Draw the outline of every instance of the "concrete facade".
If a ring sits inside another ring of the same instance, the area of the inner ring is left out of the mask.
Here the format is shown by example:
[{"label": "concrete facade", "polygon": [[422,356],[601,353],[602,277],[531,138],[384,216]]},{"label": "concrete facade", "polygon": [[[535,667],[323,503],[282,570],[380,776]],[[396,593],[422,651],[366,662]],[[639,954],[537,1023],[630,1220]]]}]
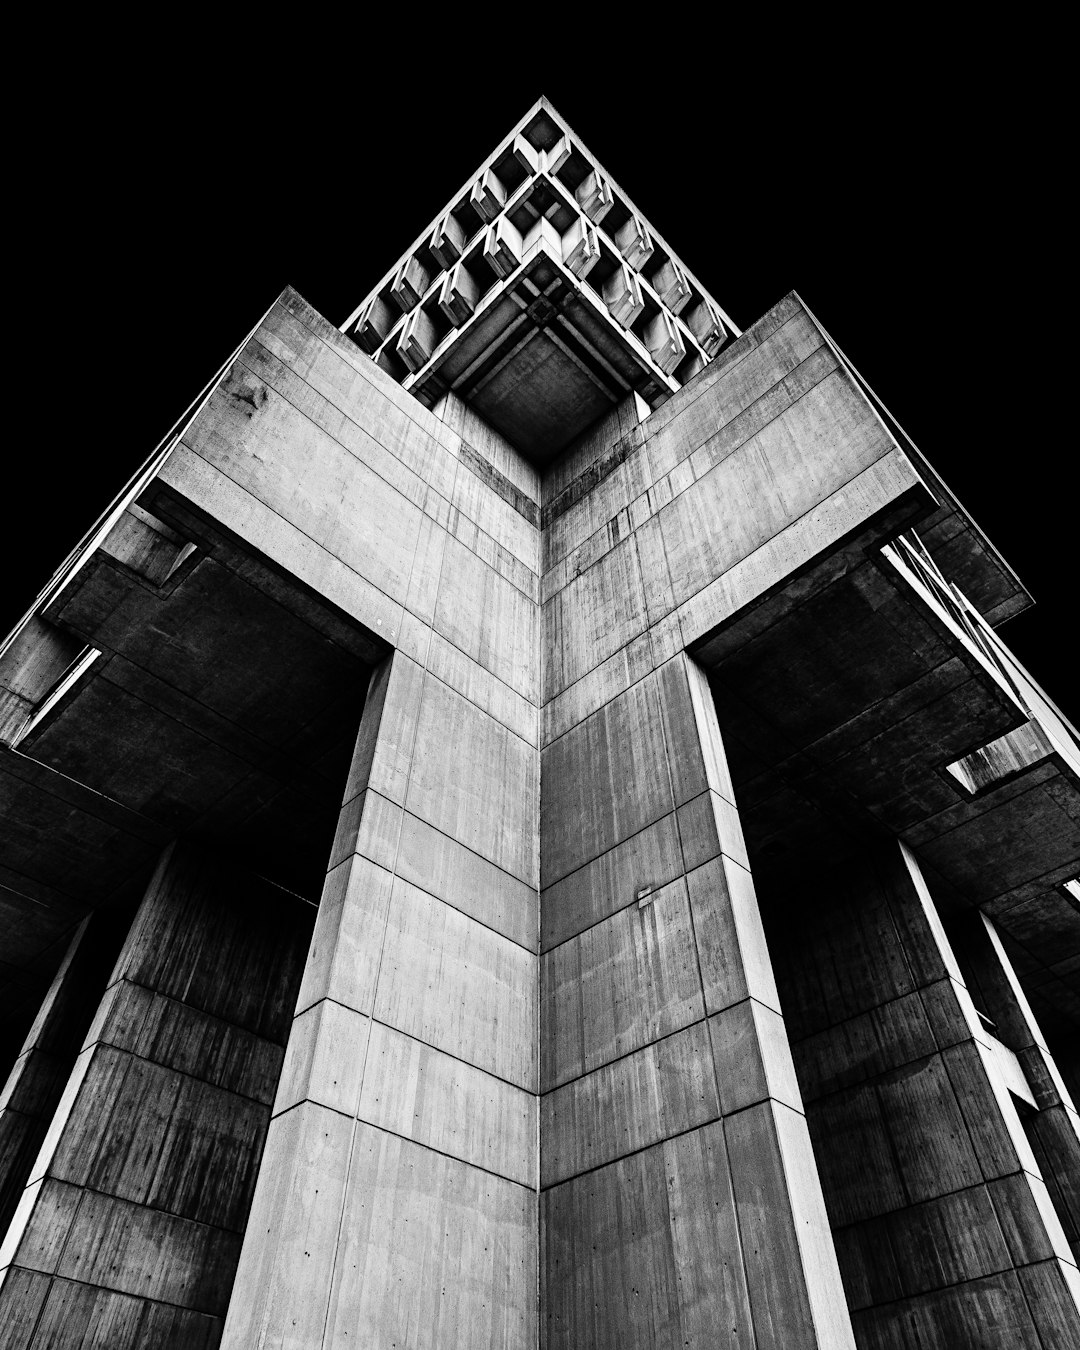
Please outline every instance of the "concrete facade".
[{"label": "concrete facade", "polygon": [[1010,570],[793,294],[741,335],[551,109],[541,102],[339,331],[290,290],[261,319],[194,410],[52,582],[0,656],[0,763],[7,811],[0,860],[10,1077],[0,1102],[7,1232],[0,1255],[0,1318],[13,1346],[442,1347],[1058,1347],[1080,1337],[1080,1133],[1073,1099],[1080,1004],[1080,752],[1075,734],[994,632],[1030,601]]}]

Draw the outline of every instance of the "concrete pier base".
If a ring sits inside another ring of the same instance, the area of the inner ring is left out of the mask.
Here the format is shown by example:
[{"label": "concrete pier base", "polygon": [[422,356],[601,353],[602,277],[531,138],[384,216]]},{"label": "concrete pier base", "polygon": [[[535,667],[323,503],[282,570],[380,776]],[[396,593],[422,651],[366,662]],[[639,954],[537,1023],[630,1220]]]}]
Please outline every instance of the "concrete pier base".
[{"label": "concrete pier base", "polygon": [[229,867],[213,854],[174,845],[167,851],[141,904],[31,1173],[1,1253],[0,1322],[11,1350],[34,1346],[184,1347],[216,1347],[228,1302],[311,923],[310,907]]}]

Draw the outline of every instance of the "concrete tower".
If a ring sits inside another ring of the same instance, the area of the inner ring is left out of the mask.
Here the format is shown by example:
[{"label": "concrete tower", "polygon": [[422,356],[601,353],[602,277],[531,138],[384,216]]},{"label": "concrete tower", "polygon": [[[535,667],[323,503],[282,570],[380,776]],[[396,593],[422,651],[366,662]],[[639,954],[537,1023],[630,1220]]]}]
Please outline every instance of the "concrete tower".
[{"label": "concrete tower", "polygon": [[290,289],[265,314],[150,461],[60,569],[0,653],[2,1000],[10,1073],[0,1101],[0,1339],[6,1347],[477,1350],[1059,1348],[1079,1343],[1080,1133],[1072,1100],[1080,1006],[1080,750],[1075,732],[1002,644],[996,628],[1031,602],[1014,574],[793,293],[742,334],[551,106],[540,100],[339,330]]}]

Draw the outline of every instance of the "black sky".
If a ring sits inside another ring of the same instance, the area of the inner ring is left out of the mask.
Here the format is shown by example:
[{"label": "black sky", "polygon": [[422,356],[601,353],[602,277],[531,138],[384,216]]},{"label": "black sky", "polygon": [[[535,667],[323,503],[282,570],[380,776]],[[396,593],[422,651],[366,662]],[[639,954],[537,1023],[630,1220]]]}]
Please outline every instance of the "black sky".
[{"label": "black sky", "polygon": [[1002,634],[1066,711],[1077,717],[1075,614],[1065,597],[1074,586],[1075,450],[1063,420],[1055,318],[1066,256],[1064,198],[1041,162],[1046,133],[1041,102],[1004,98],[1001,62],[1026,53],[970,52],[963,42],[884,33],[872,41],[806,29],[775,45],[779,15],[758,32],[709,29],[704,40],[645,32],[615,47],[609,34],[554,41],[541,20],[483,57],[447,25],[443,34],[413,22],[392,44],[348,23],[298,35],[295,28],[253,39],[242,24],[102,51],[96,34],[91,65],[41,88],[40,101],[63,115],[32,119],[16,153],[17,216],[9,332],[15,343],[18,403],[31,409],[26,429],[9,445],[0,624],[6,632],[67,551],[287,283],[339,324],[539,94],[545,92],[605,167],[740,326],[747,327],[791,288],[806,302],[1033,592],[1037,607],[1007,624]]}]

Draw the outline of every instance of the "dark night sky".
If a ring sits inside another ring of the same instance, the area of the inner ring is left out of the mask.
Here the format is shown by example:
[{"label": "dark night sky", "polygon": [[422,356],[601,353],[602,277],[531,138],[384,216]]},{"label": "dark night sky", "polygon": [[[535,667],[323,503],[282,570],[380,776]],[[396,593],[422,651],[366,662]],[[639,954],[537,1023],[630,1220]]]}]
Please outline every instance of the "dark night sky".
[{"label": "dark night sky", "polygon": [[15,356],[35,435],[8,447],[9,531],[4,538],[0,624],[10,627],[51,571],[286,283],[339,324],[539,94],[545,92],[624,190],[743,328],[795,288],[1020,575],[1039,603],[1002,632],[1052,696],[1077,717],[1077,679],[1065,656],[1075,618],[1064,597],[1072,583],[1075,450],[1065,438],[1052,318],[1065,255],[1065,207],[1041,173],[1041,104],[1003,99],[999,54],[977,61],[909,36],[827,58],[825,36],[795,33],[765,60],[762,34],[742,34],[738,45],[713,36],[711,75],[690,72],[702,60],[694,39],[657,43],[655,72],[648,34],[617,50],[594,44],[580,62],[557,43],[511,40],[483,88],[473,74],[485,64],[462,43],[411,31],[399,47],[359,42],[354,33],[323,30],[302,42],[218,31],[170,53],[167,40],[140,61],[117,54],[64,83],[65,130],[24,142],[14,286],[22,325]]}]

